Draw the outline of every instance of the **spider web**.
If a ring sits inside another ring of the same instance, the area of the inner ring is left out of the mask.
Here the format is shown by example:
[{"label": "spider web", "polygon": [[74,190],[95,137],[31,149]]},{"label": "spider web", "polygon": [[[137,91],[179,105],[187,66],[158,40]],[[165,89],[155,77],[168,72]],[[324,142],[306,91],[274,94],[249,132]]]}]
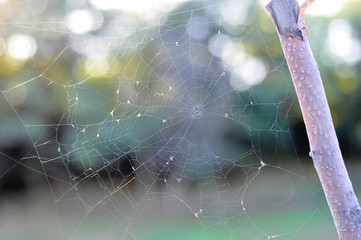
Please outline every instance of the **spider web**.
[{"label": "spider web", "polygon": [[[248,0],[235,6],[233,0],[223,4],[204,2],[186,2],[169,12],[142,17],[103,11],[104,19],[97,30],[83,34],[72,33],[66,26],[66,22],[41,19],[35,22],[9,21],[1,25],[4,38],[16,33],[32,36],[38,45],[34,59],[21,66],[13,65],[14,69],[23,67],[15,77],[6,78],[1,84],[3,117],[13,127],[2,130],[2,137],[9,136],[2,144],[7,146],[22,141],[28,150],[18,159],[2,152],[2,156],[47,181],[45,195],[50,196],[55,213],[51,215],[58,232],[51,234],[53,239],[153,239],[160,239],[165,236],[182,239],[304,239],[303,228],[312,223],[315,216],[325,217],[321,210],[325,204],[319,185],[310,187],[297,155],[288,123],[297,117],[293,107],[294,93],[286,69],[273,27],[268,34],[261,20],[266,17],[262,5]],[[287,218],[287,211],[298,210],[305,198],[321,198],[323,203],[312,203],[305,213],[286,228],[280,218]],[[230,24],[225,13],[235,9],[242,10],[243,15],[237,25]],[[10,167],[2,171],[2,178],[11,172]],[[327,222],[323,229],[333,229]]]}]

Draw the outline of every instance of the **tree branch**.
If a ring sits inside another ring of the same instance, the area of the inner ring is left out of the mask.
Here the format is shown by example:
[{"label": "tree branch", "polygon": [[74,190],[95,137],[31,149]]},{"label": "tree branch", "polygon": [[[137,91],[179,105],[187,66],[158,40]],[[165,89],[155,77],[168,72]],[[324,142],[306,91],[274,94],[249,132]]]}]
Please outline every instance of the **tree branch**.
[{"label": "tree branch", "polygon": [[307,37],[307,31],[304,19],[301,15],[298,23],[298,6],[296,0],[272,0],[266,7],[276,27],[283,51],[291,74],[301,109],[306,128],[310,146],[310,155],[312,158],[328,203],[340,240],[348,240],[361,239],[361,210],[350,180],[343,160],[324,89],[317,63],[314,58]]}]

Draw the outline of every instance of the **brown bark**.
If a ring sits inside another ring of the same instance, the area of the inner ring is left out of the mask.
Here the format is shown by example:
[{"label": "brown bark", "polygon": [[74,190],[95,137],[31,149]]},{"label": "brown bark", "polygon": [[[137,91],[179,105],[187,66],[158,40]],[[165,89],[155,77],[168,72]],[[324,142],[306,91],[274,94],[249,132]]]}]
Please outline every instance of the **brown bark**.
[{"label": "brown bark", "polygon": [[346,169],[339,146],[330,111],[317,64],[313,56],[307,37],[307,32],[304,20],[301,15],[298,23],[298,6],[296,0],[272,0],[266,7],[277,29],[282,48],[291,74],[301,109],[306,128],[310,146],[310,155],[312,158],[328,203],[340,240],[348,240],[361,239],[361,210]]}]

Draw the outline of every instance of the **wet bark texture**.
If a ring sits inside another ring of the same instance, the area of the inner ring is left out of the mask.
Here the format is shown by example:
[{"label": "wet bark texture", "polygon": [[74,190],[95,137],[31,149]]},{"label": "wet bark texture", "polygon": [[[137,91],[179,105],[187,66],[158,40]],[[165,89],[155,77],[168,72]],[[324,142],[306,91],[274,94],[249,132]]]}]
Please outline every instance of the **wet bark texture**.
[{"label": "wet bark texture", "polygon": [[361,210],[350,180],[343,160],[324,89],[317,63],[314,58],[307,37],[307,31],[303,16],[298,23],[298,5],[296,0],[272,0],[266,7],[277,29],[282,48],[291,74],[301,109],[306,128],[310,146],[310,152],[331,212],[334,220],[338,235],[341,240],[348,240],[361,239]]}]

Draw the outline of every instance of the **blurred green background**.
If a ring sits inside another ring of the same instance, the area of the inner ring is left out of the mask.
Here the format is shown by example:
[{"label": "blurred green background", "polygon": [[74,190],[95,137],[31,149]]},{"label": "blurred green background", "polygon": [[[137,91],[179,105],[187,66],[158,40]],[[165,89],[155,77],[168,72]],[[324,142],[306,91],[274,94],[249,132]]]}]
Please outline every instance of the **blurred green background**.
[{"label": "blurred green background", "polygon": [[[268,1],[235,0],[217,1],[155,0],[149,1],[73,0],[0,0],[0,230],[6,239],[338,239],[320,184],[308,154],[308,142],[299,106],[274,26],[263,7]],[[360,0],[335,1],[317,0],[306,12],[309,40],[320,69],[342,151],[356,192],[360,194],[360,184],[358,156],[361,152],[361,99],[359,82],[361,51]]]}]

